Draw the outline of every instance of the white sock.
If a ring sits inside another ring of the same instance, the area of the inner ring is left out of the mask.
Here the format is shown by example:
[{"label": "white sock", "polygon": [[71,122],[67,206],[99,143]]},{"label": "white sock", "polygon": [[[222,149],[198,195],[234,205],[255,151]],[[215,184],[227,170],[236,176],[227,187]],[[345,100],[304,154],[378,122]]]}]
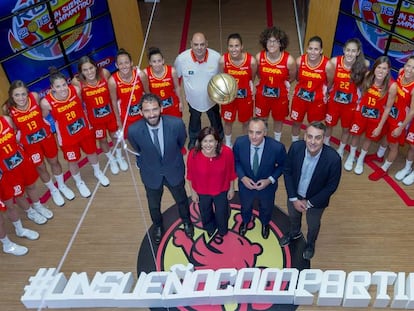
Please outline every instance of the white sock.
[{"label": "white sock", "polygon": [[56,189],[57,189],[55,185],[54,184],[52,179],[51,178],[48,182],[44,183],[47,188],[51,191],[55,190]]},{"label": "white sock", "polygon": [[62,174],[56,175],[55,176],[56,182],[57,180],[58,187],[64,186],[65,185],[63,173]]},{"label": "white sock", "polygon": [[299,136],[296,136],[292,135],[292,142],[295,142],[299,140]]},{"label": "white sock", "polygon": [[364,161],[364,159],[367,153],[367,151],[362,149],[358,158],[358,163],[363,163]]},{"label": "white sock", "polygon": [[357,147],[355,146],[356,147],[351,146],[350,148],[350,152],[349,156],[353,156],[351,157],[355,158]]},{"label": "white sock", "polygon": [[328,136],[325,136],[324,140],[324,144],[328,146],[330,146],[330,138],[332,137]]},{"label": "white sock", "polygon": [[33,202],[32,205],[34,207],[41,207],[42,205],[40,201],[36,201],[38,202]]},{"label": "white sock", "polygon": [[387,171],[392,164],[393,163],[387,160],[385,160],[384,164],[381,166],[382,170]]},{"label": "white sock", "polygon": [[340,142],[340,144],[338,148],[338,151],[344,151],[344,150],[346,146],[346,144],[342,142]]},{"label": "white sock", "polygon": [[412,167],[413,161],[406,160],[405,169],[408,170]]},{"label": "white sock", "polygon": [[72,175],[72,176],[75,181],[75,183],[78,183],[82,181],[80,173],[76,173],[78,174]]},{"label": "white sock", "polygon": [[99,173],[101,171],[99,165],[99,163],[95,163],[97,164],[92,164],[92,167],[95,175]]},{"label": "white sock", "polygon": [[377,151],[377,156],[380,158],[382,158],[384,155],[386,151],[387,147],[384,147],[380,145]]},{"label": "white sock", "polygon": [[281,140],[282,133],[280,132],[274,132],[274,136],[275,140],[280,142]]},{"label": "white sock", "polygon": [[116,158],[121,158],[122,156],[122,149],[121,148],[117,148],[116,151]]},{"label": "white sock", "polygon": [[4,238],[0,239],[0,240],[5,248],[6,248],[7,250],[8,246],[10,246],[12,242],[11,241],[8,237],[7,234]]},{"label": "white sock", "polygon": [[109,161],[114,161],[115,159],[110,150],[109,152],[105,153],[105,154]]},{"label": "white sock", "polygon": [[20,219],[14,222],[12,222],[12,223],[15,228],[15,230],[19,232],[20,231],[24,229],[22,223]]},{"label": "white sock", "polygon": [[232,134],[231,136],[231,134],[229,135],[225,135],[225,144],[227,145],[231,145]]}]

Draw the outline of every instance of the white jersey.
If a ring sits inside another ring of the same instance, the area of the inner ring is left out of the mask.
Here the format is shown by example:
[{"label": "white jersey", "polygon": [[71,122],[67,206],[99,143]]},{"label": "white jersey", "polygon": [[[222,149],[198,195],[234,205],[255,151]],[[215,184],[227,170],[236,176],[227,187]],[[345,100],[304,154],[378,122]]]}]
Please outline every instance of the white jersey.
[{"label": "white jersey", "polygon": [[207,87],[208,83],[213,76],[219,73],[219,64],[220,54],[216,51],[209,48],[207,50],[205,61],[201,62],[197,61],[193,56],[190,49],[187,50],[178,55],[174,64],[178,77],[182,77],[186,98],[187,101],[192,108],[200,112],[205,112],[216,104],[208,98]]}]

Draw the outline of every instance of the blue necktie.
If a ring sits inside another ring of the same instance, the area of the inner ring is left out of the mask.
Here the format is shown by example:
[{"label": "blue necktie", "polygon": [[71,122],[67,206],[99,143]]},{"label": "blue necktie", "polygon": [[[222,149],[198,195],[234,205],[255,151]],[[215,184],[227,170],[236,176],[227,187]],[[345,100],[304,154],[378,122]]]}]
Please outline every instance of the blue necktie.
[{"label": "blue necktie", "polygon": [[254,146],[255,150],[253,158],[253,162],[252,169],[255,176],[257,175],[259,167],[259,157],[258,153],[259,147],[255,147]]},{"label": "blue necktie", "polygon": [[156,129],[151,129],[153,133],[154,139],[154,144],[160,156],[162,157],[161,148],[160,149],[160,144],[158,136],[158,128]]}]

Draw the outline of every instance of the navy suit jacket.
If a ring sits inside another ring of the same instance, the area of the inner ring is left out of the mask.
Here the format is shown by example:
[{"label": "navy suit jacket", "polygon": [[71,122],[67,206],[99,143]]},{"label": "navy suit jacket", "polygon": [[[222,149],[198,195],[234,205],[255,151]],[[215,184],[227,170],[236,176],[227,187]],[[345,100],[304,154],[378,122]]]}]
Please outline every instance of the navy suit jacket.
[{"label": "navy suit jacket", "polygon": [[181,150],[184,146],[187,135],[184,123],[180,118],[165,115],[161,117],[163,124],[164,154],[161,158],[154,144],[145,120],[142,119],[129,126],[128,133],[128,139],[133,148],[140,155],[136,157],[137,164],[140,169],[141,178],[145,186],[152,189],[157,189],[161,187],[164,176],[171,186],[175,186],[184,181],[185,167],[183,157]]},{"label": "navy suit jacket", "polygon": [[[265,137],[265,142],[263,151],[258,171],[257,176],[254,175],[252,169],[250,159],[251,144],[247,135],[237,138],[233,147],[233,149],[235,160],[235,166],[239,181],[238,184],[240,192],[245,191],[256,191],[256,195],[263,198],[270,198],[275,195],[275,192],[278,186],[278,179],[283,172],[286,156],[286,150],[283,144],[269,137]],[[244,176],[251,178],[255,182],[261,179],[266,179],[270,176],[272,176],[276,182],[259,191],[247,189],[241,181]]]},{"label": "navy suit jacket", "polygon": [[[341,159],[337,152],[332,148],[324,144],[322,150],[320,157],[313,174],[306,194],[306,199],[316,208],[324,208],[328,206],[331,195],[335,192],[338,187],[341,178],[342,166]],[[306,145],[305,141],[301,140],[292,144],[289,150],[284,171],[284,179],[287,192],[288,198],[293,198],[298,196],[297,191],[300,179],[302,167],[305,156]]]}]

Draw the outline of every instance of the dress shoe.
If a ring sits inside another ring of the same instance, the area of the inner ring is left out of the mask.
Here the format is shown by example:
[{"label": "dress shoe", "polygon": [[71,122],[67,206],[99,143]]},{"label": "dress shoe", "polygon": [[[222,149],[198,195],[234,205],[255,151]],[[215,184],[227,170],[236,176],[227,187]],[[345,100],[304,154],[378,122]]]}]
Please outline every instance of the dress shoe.
[{"label": "dress shoe", "polygon": [[270,228],[268,224],[267,225],[263,225],[262,227],[262,231],[261,232],[262,236],[264,239],[268,239],[269,235]]},{"label": "dress shoe", "polygon": [[314,256],[315,250],[313,245],[308,244],[305,248],[303,252],[303,257],[305,260],[309,260]]},{"label": "dress shoe", "polygon": [[190,222],[186,223],[184,223],[184,229],[185,233],[189,238],[193,238],[194,234],[194,227],[192,223]]},{"label": "dress shoe", "polygon": [[247,230],[247,223],[242,222],[239,229],[239,234],[240,236],[244,236],[246,234]]},{"label": "dress shoe", "polygon": [[161,226],[156,226],[155,228],[154,226],[153,233],[153,238],[155,243],[158,244],[160,243],[163,235],[163,230]]},{"label": "dress shoe", "polygon": [[303,236],[302,232],[300,232],[298,233],[293,235],[289,234],[284,235],[279,242],[280,246],[283,247],[284,247],[290,244],[291,242],[300,238]]},{"label": "dress shoe", "polygon": [[211,238],[218,233],[218,229],[216,228],[217,229],[213,229],[209,231],[207,231],[208,237]]}]

